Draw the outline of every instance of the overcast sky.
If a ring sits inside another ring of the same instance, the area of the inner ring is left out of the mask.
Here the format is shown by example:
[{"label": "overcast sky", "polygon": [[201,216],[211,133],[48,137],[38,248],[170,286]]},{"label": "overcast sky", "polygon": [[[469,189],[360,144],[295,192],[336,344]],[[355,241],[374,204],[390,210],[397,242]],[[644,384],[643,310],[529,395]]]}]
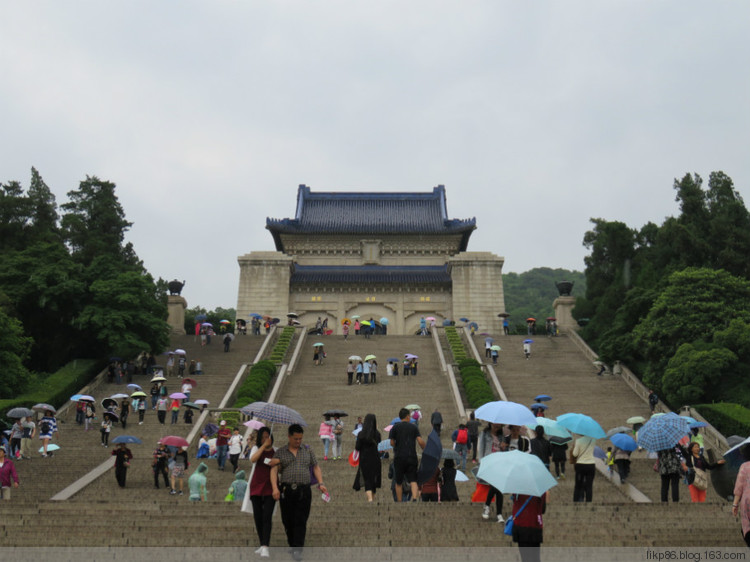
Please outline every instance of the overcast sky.
[{"label": "overcast sky", "polygon": [[678,213],[672,182],[690,171],[707,178],[712,170],[727,172],[746,201],[750,200],[750,2],[739,1],[446,1],[203,0],[103,2],[3,1],[0,22],[0,182],[19,180],[28,188],[31,166],[36,167],[61,202],[89,174],[113,182],[132,228],[127,236],[154,277],[187,279],[184,295],[189,306],[236,307],[239,254],[275,249],[264,219],[294,217],[297,186],[306,183],[315,191],[426,191],[439,184],[446,185],[449,217],[478,219],[468,249],[505,256],[505,271],[521,272],[541,266],[583,270],[583,236],[592,217],[623,221],[636,228]]}]

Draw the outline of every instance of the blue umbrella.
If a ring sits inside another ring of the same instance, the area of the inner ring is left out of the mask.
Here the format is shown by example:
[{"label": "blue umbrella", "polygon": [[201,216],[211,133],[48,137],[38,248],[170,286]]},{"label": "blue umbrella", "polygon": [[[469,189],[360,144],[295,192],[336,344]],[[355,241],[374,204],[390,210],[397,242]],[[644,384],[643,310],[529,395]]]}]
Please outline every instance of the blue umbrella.
[{"label": "blue umbrella", "polygon": [[251,313],[247,316],[254,318],[261,319],[262,317],[263,316],[257,313]]},{"label": "blue umbrella", "polygon": [[594,458],[599,458],[603,460],[607,460],[607,455],[605,451],[600,447],[599,446],[595,446],[593,453]]},{"label": "blue umbrella", "polygon": [[388,319],[389,318],[383,317],[380,319],[380,323],[383,325],[388,325],[389,322]]},{"label": "blue umbrella", "polygon": [[495,340],[491,337],[485,337],[485,343],[488,344],[492,344],[494,341]]},{"label": "blue umbrella", "polygon": [[683,437],[689,433],[689,422],[672,412],[662,416],[654,417],[644,424],[638,432],[638,437],[637,441],[638,445],[650,451],[656,451],[669,449],[675,446]]},{"label": "blue umbrella", "polygon": [[119,435],[112,440],[112,444],[118,444],[122,443],[129,444],[142,444],[142,440],[137,437],[130,435]]},{"label": "blue umbrella", "polygon": [[140,385],[133,383],[131,383],[127,385],[127,388],[130,388],[136,390],[142,390],[142,388]]},{"label": "blue umbrella", "polygon": [[544,429],[545,435],[549,437],[557,437],[569,440],[573,438],[572,437],[568,430],[554,420],[539,417],[535,419],[534,423],[527,424],[525,425],[533,430],[540,424]]},{"label": "blue umbrella", "polygon": [[558,423],[573,433],[590,437],[597,439],[606,437],[606,433],[596,421],[589,416],[579,413],[566,413],[557,418]]},{"label": "blue umbrella", "polygon": [[386,360],[389,362],[398,362],[401,360],[398,358],[390,357]]},{"label": "blue umbrella", "polygon": [[195,316],[195,320],[199,322],[203,322],[207,319],[207,315],[205,314],[199,314]]},{"label": "blue umbrella", "polygon": [[689,423],[698,423],[696,419],[690,416],[686,416],[682,415],[684,416],[679,416],[688,422]]},{"label": "blue umbrella", "polygon": [[529,344],[534,343],[533,340],[529,339],[527,339],[522,342],[525,344]]},{"label": "blue umbrella", "polygon": [[695,422],[690,423],[689,426],[690,429],[706,427],[708,426],[708,423],[695,421]]},{"label": "blue umbrella", "polygon": [[451,325],[451,321],[449,319],[445,319],[442,324],[444,328]]},{"label": "blue umbrella", "polygon": [[422,454],[420,465],[418,470],[417,479],[418,484],[422,484],[431,478],[435,473],[439,465],[443,448],[437,432],[433,430],[428,437],[427,442]]},{"label": "blue umbrella", "polygon": [[610,441],[618,448],[624,451],[633,451],[637,449],[637,444],[635,440],[630,436],[623,433],[618,433],[610,437]]},{"label": "blue umbrella", "polygon": [[463,317],[458,319],[461,321],[464,322],[468,322],[471,321],[467,318]]},{"label": "blue umbrella", "polygon": [[530,406],[531,411],[532,410],[540,409],[543,410],[547,410],[548,408],[548,406],[542,403],[535,403]]},{"label": "blue umbrella", "polygon": [[475,322],[470,322],[468,325],[469,328],[471,329],[478,330],[478,324]]},{"label": "blue umbrella", "polygon": [[487,421],[491,423],[516,425],[520,426],[535,423],[537,419],[531,411],[526,406],[514,402],[502,401],[496,401],[487,403],[481,406],[474,412],[476,419]]},{"label": "blue umbrella", "polygon": [[401,422],[401,421],[397,416],[390,421],[389,425],[393,425],[397,423]]},{"label": "blue umbrella", "polygon": [[207,423],[202,430],[202,435],[206,436],[210,436],[215,435],[218,431],[219,427],[215,424],[211,423]]},{"label": "blue umbrella", "polygon": [[455,481],[458,482],[464,482],[469,481],[469,478],[464,472],[460,471],[456,471]]},{"label": "blue umbrella", "polygon": [[504,493],[512,493],[536,496],[541,496],[552,487],[557,485],[557,481],[551,474],[549,470],[537,456],[515,450],[514,451],[493,453],[484,457],[481,462],[476,476],[487,482]]},{"label": "blue umbrella", "polygon": [[377,448],[378,452],[384,452],[389,450],[393,448],[391,444],[390,439],[385,439],[379,443]]},{"label": "blue umbrella", "polygon": [[548,401],[552,399],[552,397],[548,395],[544,394],[540,394],[535,397],[534,400],[540,402],[544,401]]}]

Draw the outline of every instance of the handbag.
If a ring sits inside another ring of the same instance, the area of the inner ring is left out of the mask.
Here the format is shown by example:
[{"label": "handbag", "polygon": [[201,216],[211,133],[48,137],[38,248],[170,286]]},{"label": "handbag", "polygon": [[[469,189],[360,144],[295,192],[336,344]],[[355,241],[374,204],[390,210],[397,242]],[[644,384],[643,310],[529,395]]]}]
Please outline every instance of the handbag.
[{"label": "handbag", "polygon": [[699,490],[707,490],[708,484],[708,480],[706,471],[702,469],[698,468],[694,468],[694,477],[692,485]]},{"label": "handbag", "polygon": [[574,455],[572,449],[569,453],[569,459],[568,457],[569,464],[574,465],[575,465],[577,461],[577,457]]},{"label": "handbag", "polygon": [[504,528],[504,534],[507,535],[512,536],[513,532],[513,528],[515,519],[522,512],[529,502],[533,496],[529,496],[526,501],[518,512],[510,517],[507,521]]}]

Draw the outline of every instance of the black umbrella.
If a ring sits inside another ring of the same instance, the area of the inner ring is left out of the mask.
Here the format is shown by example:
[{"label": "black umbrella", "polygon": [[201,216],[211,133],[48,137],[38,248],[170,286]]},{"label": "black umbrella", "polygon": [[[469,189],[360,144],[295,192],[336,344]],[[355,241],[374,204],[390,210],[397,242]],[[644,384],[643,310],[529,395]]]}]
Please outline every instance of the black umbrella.
[{"label": "black umbrella", "polygon": [[17,419],[28,417],[34,415],[33,411],[27,408],[21,407],[16,407],[8,411],[6,415],[10,418]]},{"label": "black umbrella", "polygon": [[428,437],[426,445],[423,451],[420,465],[418,471],[417,480],[420,485],[433,477],[439,465],[442,455],[443,448],[439,436],[434,429]]},{"label": "black umbrella", "polygon": [[332,409],[323,413],[324,416],[335,416],[337,415],[341,417],[345,417],[349,414],[340,409]]},{"label": "black umbrella", "polygon": [[112,421],[116,422],[119,421],[119,417],[117,413],[111,411],[107,411],[103,413],[104,418],[105,417],[109,417]]},{"label": "black umbrella", "polygon": [[104,398],[101,402],[102,407],[106,410],[111,407],[113,406],[117,407],[117,401],[111,398]]}]

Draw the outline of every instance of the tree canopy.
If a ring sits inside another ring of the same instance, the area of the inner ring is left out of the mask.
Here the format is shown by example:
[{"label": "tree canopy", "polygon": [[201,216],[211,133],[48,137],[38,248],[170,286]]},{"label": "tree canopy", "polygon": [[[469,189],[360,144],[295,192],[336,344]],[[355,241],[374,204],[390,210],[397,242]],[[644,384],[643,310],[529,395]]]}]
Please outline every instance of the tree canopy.
[{"label": "tree canopy", "polygon": [[[0,296],[7,316],[11,343],[2,341],[3,365],[9,365],[11,353],[25,369],[52,372],[73,358],[105,358],[111,355],[129,355],[145,349],[160,352],[168,343],[167,309],[164,283],[153,279],[144,268],[130,243],[125,243],[125,235],[130,225],[115,193],[115,184],[91,176],[80,182],[79,189],[70,191],[60,214],[53,194],[36,169],[32,168],[29,188],[25,192],[20,182],[12,181],[0,185],[0,255],[3,265],[0,269]],[[21,391],[25,379],[23,373],[18,378],[20,386],[11,390]],[[0,397],[11,389],[0,385]]]},{"label": "tree canopy", "polygon": [[750,265],[747,260],[750,250],[750,216],[731,179],[722,172],[712,172],[706,189],[699,174],[687,174],[673,183],[681,214],[666,219],[660,227],[650,222],[638,231],[620,222],[592,219],[594,228],[584,235],[583,245],[591,251],[586,260],[587,295],[577,303],[574,316],[591,318],[581,334],[605,361],[623,360],[642,376],[645,383],[655,389],[675,408],[687,403],[735,398],[750,406],[750,380],[737,374],[750,372]]}]

